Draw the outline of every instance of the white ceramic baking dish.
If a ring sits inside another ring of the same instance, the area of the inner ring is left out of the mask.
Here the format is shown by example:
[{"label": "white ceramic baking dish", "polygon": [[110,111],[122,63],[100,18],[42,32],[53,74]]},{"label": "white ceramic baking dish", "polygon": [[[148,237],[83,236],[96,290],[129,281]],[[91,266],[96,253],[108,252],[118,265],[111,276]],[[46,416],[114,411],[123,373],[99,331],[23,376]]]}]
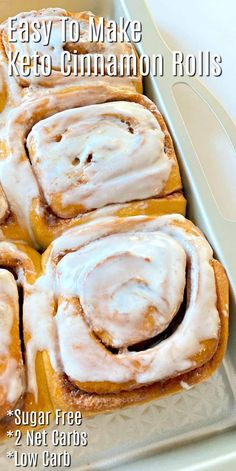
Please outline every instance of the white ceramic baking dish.
[{"label": "white ceramic baking dish", "polygon": [[[14,15],[19,11],[52,6],[59,6],[72,11],[90,10],[99,15],[116,19],[121,15],[128,19],[137,19],[142,21],[143,29],[143,40],[139,47],[139,52],[150,55],[159,53],[163,54],[165,62],[165,77],[147,77],[144,81],[145,92],[158,106],[164,115],[173,136],[181,167],[185,193],[188,199],[188,216],[203,230],[213,246],[217,256],[225,266],[231,283],[230,336],[228,349],[223,365],[211,379],[193,389],[171,397],[133,408],[86,419],[82,428],[89,433],[89,443],[87,447],[70,449],[72,456],[72,469],[77,471],[114,469],[121,471],[134,471],[158,470],[163,471],[236,470],[236,311],[235,307],[236,291],[236,189],[235,181],[236,167],[235,151],[236,141],[235,127],[220,105],[200,82],[193,77],[177,79],[172,76],[170,51],[162,40],[152,21],[144,0],[101,0],[73,0],[29,1],[0,0],[0,12],[1,20]],[[9,441],[0,448],[0,469],[14,469],[14,464],[5,456],[8,449],[14,450],[14,444]],[[19,451],[33,451],[32,448],[22,446]]]}]

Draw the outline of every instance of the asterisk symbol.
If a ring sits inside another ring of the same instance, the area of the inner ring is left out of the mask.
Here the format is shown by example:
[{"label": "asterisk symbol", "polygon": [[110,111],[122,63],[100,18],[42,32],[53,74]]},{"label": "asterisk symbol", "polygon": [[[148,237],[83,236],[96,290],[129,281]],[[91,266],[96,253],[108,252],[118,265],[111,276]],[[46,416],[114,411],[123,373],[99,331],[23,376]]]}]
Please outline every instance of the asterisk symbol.
[{"label": "asterisk symbol", "polygon": [[8,410],[7,412],[7,416],[12,417],[14,414],[14,410]]},{"label": "asterisk symbol", "polygon": [[8,453],[7,451],[7,457],[11,459],[14,457],[14,452],[13,451],[9,451]]},{"label": "asterisk symbol", "polygon": [[7,432],[7,437],[12,438],[14,436],[14,432],[10,430],[8,431]]}]

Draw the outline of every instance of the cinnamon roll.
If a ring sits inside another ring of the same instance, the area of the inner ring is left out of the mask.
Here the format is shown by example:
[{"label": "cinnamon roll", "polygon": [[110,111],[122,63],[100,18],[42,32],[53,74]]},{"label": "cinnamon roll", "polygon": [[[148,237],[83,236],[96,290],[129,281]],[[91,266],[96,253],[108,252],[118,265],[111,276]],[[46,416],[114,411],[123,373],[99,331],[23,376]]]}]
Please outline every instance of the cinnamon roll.
[{"label": "cinnamon roll", "polygon": [[[179,391],[187,386],[191,387],[210,376],[221,362],[227,344],[228,314],[228,283],[223,267],[213,257],[212,249],[199,229],[182,216],[176,214],[157,217],[141,216],[127,218],[105,217],[70,229],[52,243],[43,256],[43,272],[34,285],[34,295],[30,300],[32,313],[26,324],[31,339],[27,344],[27,356],[32,359],[43,348],[43,358],[52,404],[57,408],[74,410],[78,409],[87,414],[103,411],[138,403]],[[37,332],[40,324],[50,325],[51,333],[45,337],[43,346]],[[33,362],[28,372],[33,392],[37,394]]]},{"label": "cinnamon roll", "polygon": [[[3,230],[6,236],[12,238],[15,234],[9,223],[11,216],[27,234],[27,239],[37,246],[46,248],[53,239],[71,226],[97,216],[96,211],[108,206],[111,214],[130,215],[142,212],[143,208],[151,214],[156,215],[167,212],[185,212],[185,200],[179,192],[182,186],[176,157],[172,141],[164,121],[156,106],[147,98],[140,94],[116,91],[112,88],[102,85],[95,88],[83,87],[79,90],[71,90],[31,101],[23,104],[11,112],[0,135],[0,145],[2,157],[0,164],[0,178],[2,187],[8,202],[8,217],[3,225]],[[115,206],[120,203],[126,203],[126,207]]]},{"label": "cinnamon roll", "polygon": [[39,352],[35,357],[35,367],[37,367],[36,384],[42,386],[37,388],[37,395],[34,395],[28,391],[26,370],[27,364],[24,354],[24,350],[30,338],[30,332],[23,328],[24,324],[25,308],[31,296],[33,284],[40,273],[40,255],[34,249],[22,244],[15,244],[11,242],[0,241],[0,299],[0,438],[6,438],[6,432],[10,426],[14,428],[14,417],[9,417],[7,411],[18,407],[24,410],[43,410],[50,407],[50,401],[47,392],[47,384],[45,378],[41,355]]},{"label": "cinnamon roll", "polygon": [[[9,89],[15,87],[14,99],[16,103],[20,101],[49,93],[53,93],[59,89],[85,85],[89,82],[90,86],[102,83],[122,89],[128,88],[133,91],[142,92],[142,82],[139,67],[139,63],[136,50],[131,43],[123,41],[118,30],[117,41],[111,42],[108,37],[109,25],[105,19],[104,26],[104,41],[91,41],[90,26],[92,20],[94,24],[93,28],[97,34],[100,29],[99,18],[90,12],[72,13],[59,8],[50,8],[42,10],[20,13],[15,18],[11,28],[8,20],[1,25],[0,34],[0,53],[2,73],[6,80],[6,84]],[[117,76],[107,75],[107,62],[111,55],[117,59]],[[130,57],[130,71],[127,64],[123,72],[120,65],[122,56]],[[105,64],[104,71],[98,59],[100,55]],[[21,66],[27,62],[25,58],[29,58],[31,63],[26,67]],[[71,38],[71,31],[78,31],[78,41],[75,34]],[[65,54],[65,69],[62,66],[62,59]],[[43,60],[47,55],[50,59],[50,63]],[[138,64],[135,69],[133,63]],[[10,70],[12,77],[8,77]]]}]

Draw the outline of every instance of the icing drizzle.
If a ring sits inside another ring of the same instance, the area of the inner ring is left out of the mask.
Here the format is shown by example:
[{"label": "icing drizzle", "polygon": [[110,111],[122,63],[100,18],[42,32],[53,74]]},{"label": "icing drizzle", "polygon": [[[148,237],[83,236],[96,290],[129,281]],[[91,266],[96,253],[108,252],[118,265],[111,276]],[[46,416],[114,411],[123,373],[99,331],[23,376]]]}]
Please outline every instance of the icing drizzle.
[{"label": "icing drizzle", "polygon": [[63,111],[41,121],[33,127],[27,139],[30,159],[43,191],[48,204],[57,215],[63,217],[77,216],[79,209],[89,210],[102,207],[111,203],[119,203],[137,199],[141,199],[160,194],[163,189],[171,171],[172,163],[164,151],[164,135],[156,118],[150,111],[139,104],[121,101],[95,105]]},{"label": "icing drizzle", "polygon": [[[24,369],[21,354],[19,337],[14,340],[14,346],[15,353],[12,352],[12,332],[16,331],[18,336],[19,322],[18,291],[15,279],[9,271],[5,269],[0,269],[0,406],[3,406],[6,401],[13,404],[16,403],[24,391]],[[17,329],[14,329],[14,324],[17,325]]]},{"label": "icing drizzle", "polygon": [[[168,215],[155,218],[140,216],[129,218],[107,217],[69,230],[51,244],[45,268],[45,273],[38,281],[38,287],[44,294],[44,302],[47,298],[48,310],[42,309],[39,302],[38,311],[34,311],[34,324],[42,314],[53,323],[54,341],[50,342],[50,335],[44,338],[42,347],[48,350],[54,366],[60,372],[64,371],[72,381],[126,383],[130,381],[140,385],[162,380],[173,377],[196,367],[192,357],[201,351],[201,341],[218,338],[219,326],[219,314],[216,307],[216,289],[213,269],[210,263],[212,256],[212,250],[203,235],[195,226],[180,215]],[[181,304],[184,290],[187,286],[190,293],[184,319],[173,334],[158,344],[144,351],[130,351],[126,348],[136,342],[152,336],[166,328]],[[42,341],[33,330],[29,347],[32,356]],[[119,349],[117,354],[110,352],[109,345]],[[54,299],[59,304],[55,311],[52,307]],[[55,362],[55,350],[59,356]],[[185,275],[186,263],[188,275]]]},{"label": "icing drizzle", "polygon": [[[158,121],[158,112],[154,104],[145,97],[141,97],[141,104],[130,101],[132,96],[128,93],[123,94],[124,101],[114,101],[121,95],[110,88],[102,86],[95,89],[81,89],[80,93],[74,90],[69,93],[31,101],[10,113],[5,126],[1,131],[0,136],[6,149],[4,157],[0,162],[0,180],[11,210],[16,215],[22,226],[26,228],[34,241],[30,217],[34,199],[41,200],[42,192],[54,215],[64,218],[76,216],[91,209],[101,208],[105,205],[160,195],[164,190],[173,166],[177,165],[174,155],[167,155],[164,146],[166,134],[162,130]],[[40,202],[42,215],[44,206]]]}]

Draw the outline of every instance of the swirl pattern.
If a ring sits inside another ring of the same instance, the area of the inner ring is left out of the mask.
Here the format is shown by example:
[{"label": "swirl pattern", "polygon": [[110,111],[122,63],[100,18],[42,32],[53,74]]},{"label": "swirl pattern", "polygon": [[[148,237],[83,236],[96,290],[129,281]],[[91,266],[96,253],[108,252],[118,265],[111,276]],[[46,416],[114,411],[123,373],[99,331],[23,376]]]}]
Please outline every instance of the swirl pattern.
[{"label": "swirl pattern", "polygon": [[47,200],[54,213],[61,217],[75,217],[80,212],[104,206],[111,203],[124,202],[136,199],[143,199],[161,193],[169,177],[172,164],[164,152],[164,135],[154,115],[137,103],[128,103],[123,101],[96,105],[64,111],[38,123],[32,129],[27,139],[27,146],[29,150],[29,157]]},{"label": "swirl pattern", "polygon": [[95,90],[91,88],[82,88],[79,94],[75,91],[38,100],[22,105],[10,115],[2,132],[2,158],[0,164],[0,180],[12,213],[28,234],[27,241],[36,239],[36,243],[44,247],[65,229],[77,223],[82,214],[113,204],[145,200],[164,197],[181,189],[181,181],[176,157],[171,139],[164,122],[155,105],[142,95],[116,92],[111,88],[103,86]]},{"label": "swirl pattern", "polygon": [[[123,77],[120,59],[121,54],[138,56],[131,43],[124,43],[118,31],[118,42],[109,42],[107,35],[109,26],[105,20],[105,42],[90,42],[88,30],[91,18],[98,26],[99,18],[88,12],[73,14],[61,9],[48,9],[19,14],[16,18],[16,43],[9,41],[9,22],[0,25],[0,220],[1,230],[0,253],[0,438],[13,424],[6,411],[19,406],[23,412],[48,411],[48,418],[56,408],[63,410],[78,410],[90,414],[138,403],[191,387],[211,374],[221,362],[226,348],[228,327],[228,282],[222,265],[213,258],[213,251],[201,231],[185,218],[185,200],[175,150],[165,122],[155,105],[142,94],[141,75],[132,68],[128,76]],[[110,77],[105,67],[105,77],[100,67],[96,72],[95,61],[97,53],[107,60],[111,53],[118,59],[118,76]],[[69,52],[73,75],[66,78],[60,70],[62,52]],[[74,42],[67,37],[72,23],[80,28],[80,40]],[[88,78],[82,74],[84,56],[92,60],[92,75]],[[40,42],[34,41],[34,28],[42,19],[45,27]],[[31,57],[27,76],[21,71],[20,62],[25,54]],[[44,77],[44,54],[51,56],[52,73]],[[28,27],[30,41],[21,42],[20,21]],[[17,55],[16,68],[10,77],[8,68],[12,53]],[[61,40],[61,20],[66,20],[67,39]],[[42,256],[31,247],[47,250]],[[34,71],[34,55],[39,73]],[[46,41],[46,28],[51,34]]]},{"label": "swirl pattern", "polygon": [[[102,82],[123,88],[128,88],[132,90],[142,91],[142,83],[139,71],[135,75],[132,67],[130,72],[125,70],[124,76],[120,76],[120,69],[118,65],[118,76],[107,76],[107,65],[105,69],[105,76],[101,76],[101,70],[98,66],[98,72],[94,67],[95,55],[103,55],[106,65],[108,57],[112,54],[116,57],[119,65],[121,55],[134,56],[137,60],[137,54],[134,48],[130,43],[122,42],[118,31],[117,42],[107,42],[107,22],[105,22],[105,29],[104,42],[91,42],[89,35],[89,22],[92,17],[96,28],[100,19],[90,12],[71,13],[59,8],[49,8],[44,10],[22,13],[16,16],[14,26],[14,42],[9,42],[9,22],[3,23],[0,30],[2,46],[1,54],[3,62],[7,63],[13,57],[17,57],[13,68],[14,78],[19,86],[18,90],[23,98],[47,93],[57,89],[85,84],[89,81],[95,85]],[[70,66],[71,74],[66,77],[61,70],[61,59],[65,51],[68,52],[65,63],[66,67]],[[31,58],[31,64],[28,68],[26,75],[22,67],[22,60],[25,56]],[[70,41],[70,31],[72,30],[78,29],[80,35],[78,41]],[[91,69],[85,66],[84,73],[81,65],[84,56],[91,59]],[[34,29],[35,25],[39,27],[41,37],[39,42],[34,40]],[[47,63],[42,64],[42,57],[49,54],[51,61],[50,70]],[[24,41],[25,35],[22,31],[21,22],[24,21],[24,30],[29,33],[29,42]],[[71,23],[78,23],[78,28],[72,27]],[[62,29],[62,20],[66,27]],[[51,32],[48,39],[47,30]]]},{"label": "swirl pattern", "polygon": [[[114,393],[130,392],[148,385],[167,381],[171,378],[182,379],[184,374],[197,371],[214,357],[220,341],[221,321],[217,303],[217,294],[214,263],[211,248],[202,234],[194,225],[180,215],[168,215],[157,218],[143,216],[123,219],[115,217],[100,219],[79,227],[74,227],[55,240],[44,255],[44,274],[38,281],[37,289],[44,294],[44,307],[39,303],[40,313],[45,312],[45,319],[54,319],[54,342],[49,342],[47,349],[46,370],[50,371],[50,361],[58,376],[65,374],[70,384],[70,390],[77,387],[81,391],[103,395]],[[37,335],[28,346],[32,356],[37,349]],[[35,312],[34,325],[41,319]]]}]

